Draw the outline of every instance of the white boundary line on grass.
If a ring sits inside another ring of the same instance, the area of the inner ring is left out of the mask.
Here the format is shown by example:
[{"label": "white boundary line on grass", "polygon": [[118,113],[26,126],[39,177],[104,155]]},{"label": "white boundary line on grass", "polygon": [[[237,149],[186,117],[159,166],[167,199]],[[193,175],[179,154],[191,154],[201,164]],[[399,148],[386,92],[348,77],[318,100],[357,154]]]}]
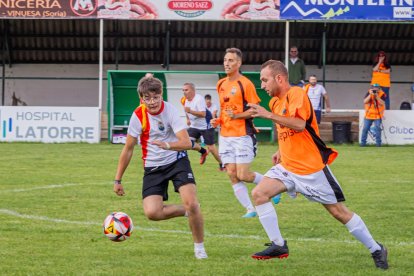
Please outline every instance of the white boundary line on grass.
[{"label": "white boundary line on grass", "polygon": [[77,186],[82,185],[84,184],[76,183],[66,183],[64,184],[55,184],[44,186],[35,187],[29,188],[21,188],[6,190],[0,190],[0,193],[11,192],[24,192],[36,190],[49,189],[62,188],[70,186]]},{"label": "white boundary line on grass", "polygon": [[[58,223],[62,223],[82,225],[91,225],[102,226],[102,223],[83,221],[75,221],[67,220],[63,219],[51,218],[44,216],[38,216],[23,214],[12,210],[6,209],[0,209],[0,213],[3,214],[25,219],[53,222]],[[227,234],[217,234],[205,233],[206,237],[220,238],[235,239],[242,239],[263,240],[266,238],[262,236],[249,235]],[[359,242],[352,240],[329,240],[321,238],[294,238],[296,239],[287,238],[290,240],[294,240],[302,242],[312,242],[335,243],[343,243],[354,244]],[[135,227],[141,231],[167,233],[190,234],[192,233],[188,231],[178,230],[168,230],[152,228]],[[409,246],[414,245],[414,242],[406,242],[388,241],[385,243],[401,246]]]}]

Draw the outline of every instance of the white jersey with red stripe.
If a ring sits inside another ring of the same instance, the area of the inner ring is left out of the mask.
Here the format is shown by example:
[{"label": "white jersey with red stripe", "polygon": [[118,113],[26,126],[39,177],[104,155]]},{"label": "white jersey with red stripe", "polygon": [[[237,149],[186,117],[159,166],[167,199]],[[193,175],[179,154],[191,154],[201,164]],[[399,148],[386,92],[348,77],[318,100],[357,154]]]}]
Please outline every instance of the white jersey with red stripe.
[{"label": "white jersey with red stripe", "polygon": [[174,142],[178,140],[175,133],[187,128],[185,121],[178,115],[179,111],[171,104],[167,102],[163,102],[160,111],[156,114],[150,114],[146,109],[144,105],[137,107],[131,117],[128,129],[128,134],[136,138],[139,138],[142,149],[142,158],[144,161],[144,167],[156,167],[170,164],[176,161],[176,160],[183,155],[180,152],[162,149],[155,145],[151,144],[152,141],[157,140],[164,142]]}]

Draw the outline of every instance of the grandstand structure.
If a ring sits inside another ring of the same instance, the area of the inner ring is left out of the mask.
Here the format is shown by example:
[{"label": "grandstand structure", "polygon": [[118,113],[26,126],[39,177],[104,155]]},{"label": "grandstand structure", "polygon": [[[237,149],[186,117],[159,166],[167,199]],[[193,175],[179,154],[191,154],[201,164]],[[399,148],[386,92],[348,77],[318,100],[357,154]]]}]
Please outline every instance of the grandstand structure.
[{"label": "grandstand structure", "polygon": [[[287,44],[299,46],[300,56],[307,64],[307,75],[316,74],[329,93],[333,109],[338,111],[342,117],[344,111],[355,111],[362,108],[362,99],[369,86],[373,57],[378,50],[387,51],[392,67],[391,108],[398,109],[402,101],[412,101],[411,85],[414,79],[414,40],[414,24],[410,22],[314,22],[296,21],[290,22],[288,43],[286,43],[285,22],[207,21],[155,21],[133,20],[104,20],[103,29],[103,98],[99,98],[99,45],[100,21],[68,19],[57,20],[35,19],[1,19],[0,24],[1,33],[2,87],[2,105],[12,105],[13,97],[17,97],[30,106],[96,106],[100,99],[106,107],[106,70],[146,70],[150,71],[175,70],[221,71],[223,52],[228,47],[239,47],[244,52],[244,64],[242,70],[259,72],[260,64],[269,59],[284,59]],[[102,108],[102,138],[106,137],[106,108]],[[329,126],[326,126],[326,140],[330,139]],[[354,121],[355,115],[351,115],[350,120]],[[335,120],[328,117],[325,121]]]}]

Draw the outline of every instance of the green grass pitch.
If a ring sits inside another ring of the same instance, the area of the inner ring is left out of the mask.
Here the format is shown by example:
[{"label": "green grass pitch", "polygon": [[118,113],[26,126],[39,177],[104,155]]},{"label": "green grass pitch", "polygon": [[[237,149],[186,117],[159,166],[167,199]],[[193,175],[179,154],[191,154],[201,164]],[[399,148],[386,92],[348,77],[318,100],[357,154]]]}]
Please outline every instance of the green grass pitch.
[{"label": "green grass pitch", "polygon": [[[257,218],[251,219],[241,219],[244,211],[235,198],[227,176],[217,170],[217,164],[211,155],[202,167],[198,163],[199,155],[195,152],[189,152],[198,185],[198,193],[205,221],[205,243],[209,258],[205,260],[196,260],[193,255],[193,245],[186,218],[179,218],[158,222],[150,221],[143,215],[141,193],[142,166],[140,147],[136,148],[134,156],[123,180],[127,196],[117,197],[112,191],[112,183],[122,146],[104,143],[91,145],[83,144],[0,143],[0,275],[384,275],[375,266],[368,251],[348,233],[346,228],[329,216],[322,206],[308,201],[301,196],[294,200],[283,194],[281,203],[276,206],[282,233],[289,243],[290,255],[288,259],[263,261],[254,260],[249,255],[263,249],[267,237]],[[403,147],[361,148],[356,145],[335,146],[340,155],[331,167],[345,193],[347,206],[361,216],[376,239],[386,245],[389,251],[389,275],[408,275],[414,272],[414,146]],[[121,243],[113,243],[102,234],[102,222],[111,211],[123,211],[131,216],[136,227],[130,239]],[[271,166],[270,157],[278,145],[260,144],[258,154],[251,168],[264,174]],[[170,203],[179,203],[179,197],[170,189]]]}]

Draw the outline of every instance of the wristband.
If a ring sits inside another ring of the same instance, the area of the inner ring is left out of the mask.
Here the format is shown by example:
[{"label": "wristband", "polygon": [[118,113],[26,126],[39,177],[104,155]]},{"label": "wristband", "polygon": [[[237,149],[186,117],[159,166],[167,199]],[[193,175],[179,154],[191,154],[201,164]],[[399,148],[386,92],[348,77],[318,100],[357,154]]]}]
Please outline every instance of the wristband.
[{"label": "wristband", "polygon": [[119,180],[114,180],[114,184],[122,185],[120,184],[122,184],[122,180],[121,179]]},{"label": "wristband", "polygon": [[195,143],[195,141],[193,140],[191,140],[191,144],[192,144],[191,148],[194,149]]},{"label": "wristband", "polygon": [[165,142],[166,148],[168,151],[171,147],[170,144],[167,142]]}]

